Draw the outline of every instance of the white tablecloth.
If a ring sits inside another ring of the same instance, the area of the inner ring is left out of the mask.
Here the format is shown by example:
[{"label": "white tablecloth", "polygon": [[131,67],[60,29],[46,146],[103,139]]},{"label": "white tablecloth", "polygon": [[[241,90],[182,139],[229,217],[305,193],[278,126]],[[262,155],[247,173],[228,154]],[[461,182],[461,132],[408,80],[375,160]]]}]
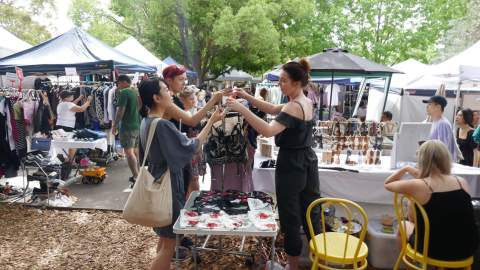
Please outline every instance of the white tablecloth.
[{"label": "white tablecloth", "polygon": [[[360,171],[358,172],[336,171],[324,169],[319,169],[319,177],[321,193],[323,197],[335,197],[348,199],[356,202],[369,204],[389,206],[393,204],[393,194],[385,189],[383,184],[386,178],[394,172],[390,167],[390,156],[382,157],[382,165],[374,166],[358,166],[330,165],[333,167],[341,167]],[[275,193],[275,168],[259,168],[260,162],[268,159],[256,152],[253,174],[253,184],[255,190],[271,193]],[[480,197],[480,186],[478,183],[480,180],[480,168],[469,167],[458,164],[453,165],[452,173],[466,179],[470,187],[472,197]],[[319,167],[324,167],[320,163]]]},{"label": "white tablecloth", "polygon": [[51,152],[52,156],[56,156],[57,153],[61,153],[63,154],[69,150],[67,149],[99,149],[105,152],[107,151],[108,147],[107,140],[106,138],[102,138],[94,141],[84,141],[72,140],[62,141],[52,140],[51,143]]}]

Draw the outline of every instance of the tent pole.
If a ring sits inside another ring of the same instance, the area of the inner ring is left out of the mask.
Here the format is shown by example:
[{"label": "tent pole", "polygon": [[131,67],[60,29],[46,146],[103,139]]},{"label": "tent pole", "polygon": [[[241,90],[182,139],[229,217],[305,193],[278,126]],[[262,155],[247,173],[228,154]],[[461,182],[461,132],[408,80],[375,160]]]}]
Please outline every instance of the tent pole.
[{"label": "tent pole", "polygon": [[332,102],[333,91],[334,77],[334,73],[332,70],[331,83],[330,94],[329,103],[329,107],[328,120],[332,119],[331,118]]},{"label": "tent pole", "polygon": [[317,118],[321,121],[323,121],[323,115],[324,107],[323,102],[324,104],[323,95],[325,90],[324,89],[323,84],[319,91],[320,95],[319,113],[319,118]]},{"label": "tent pole", "polygon": [[456,97],[454,107],[453,114],[453,126],[455,126],[456,122],[456,112],[459,107],[460,109],[459,102],[460,98],[460,94],[462,82],[460,79],[459,81],[456,93]]},{"label": "tent pole", "polygon": [[[385,96],[382,110],[381,114],[382,112],[382,115],[385,110],[388,98],[389,91],[390,87],[392,74],[390,74],[390,76],[386,78],[387,80],[387,81],[385,85],[384,96]],[[381,120],[381,116],[380,114],[380,118]]]}]

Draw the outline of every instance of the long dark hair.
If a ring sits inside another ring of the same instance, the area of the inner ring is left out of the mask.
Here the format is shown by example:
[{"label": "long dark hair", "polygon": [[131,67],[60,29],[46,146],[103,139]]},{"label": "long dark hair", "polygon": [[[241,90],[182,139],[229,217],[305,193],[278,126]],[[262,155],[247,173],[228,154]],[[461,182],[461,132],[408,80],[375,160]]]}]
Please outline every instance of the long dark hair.
[{"label": "long dark hair", "polygon": [[153,96],[156,95],[161,95],[160,89],[161,91],[160,82],[161,82],[167,85],[163,79],[159,78],[151,78],[141,82],[139,86],[138,85],[139,93],[142,105],[140,109],[140,115],[144,118],[148,116],[148,114],[149,110],[153,108],[154,104],[154,101]]},{"label": "long dark hair", "polygon": [[471,109],[467,108],[461,110],[464,121],[467,125],[473,128],[474,127],[473,122],[473,111]]}]

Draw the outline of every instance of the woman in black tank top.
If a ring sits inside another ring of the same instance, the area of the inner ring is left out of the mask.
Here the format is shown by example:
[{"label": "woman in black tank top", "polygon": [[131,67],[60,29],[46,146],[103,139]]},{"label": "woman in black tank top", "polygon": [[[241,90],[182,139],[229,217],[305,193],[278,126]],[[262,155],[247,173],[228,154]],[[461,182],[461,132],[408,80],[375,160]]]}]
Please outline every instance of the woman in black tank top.
[{"label": "woman in black tank top", "polygon": [[[247,122],[259,133],[266,137],[275,136],[275,142],[280,148],[276,162],[275,177],[276,192],[281,229],[285,236],[284,245],[288,258],[288,264],[287,269],[298,269],[298,259],[302,249],[302,241],[300,235],[300,229],[302,225],[308,238],[310,236],[305,218],[306,210],[311,202],[320,197],[317,156],[312,149],[313,109],[311,102],[305,96],[302,90],[308,83],[309,73],[309,65],[304,59],[299,62],[289,62],[282,67],[280,78],[280,87],[283,94],[289,97],[290,102],[283,105],[275,105],[255,98],[243,92],[238,92],[237,95],[247,100],[261,111],[278,116],[270,124],[256,116],[248,109],[231,97],[228,101],[229,108],[242,114]],[[316,233],[319,233],[320,223],[319,207],[312,212],[312,219]]]},{"label": "woman in black tank top", "polygon": [[[429,245],[428,256],[434,259],[450,261],[462,260],[472,256],[478,245],[478,231],[474,220],[473,209],[467,183],[461,178],[451,175],[451,159],[448,151],[444,144],[436,139],[423,143],[419,150],[418,160],[418,169],[405,167],[396,172],[387,179],[385,183],[386,189],[393,192],[405,194],[411,196],[422,205],[426,212],[430,223]],[[423,249],[424,229],[424,220],[417,208],[418,231],[413,231],[413,224],[407,224],[410,229],[409,244],[414,247],[415,234],[418,234],[417,241],[417,248],[420,253]],[[400,180],[407,173],[417,179]]]}]

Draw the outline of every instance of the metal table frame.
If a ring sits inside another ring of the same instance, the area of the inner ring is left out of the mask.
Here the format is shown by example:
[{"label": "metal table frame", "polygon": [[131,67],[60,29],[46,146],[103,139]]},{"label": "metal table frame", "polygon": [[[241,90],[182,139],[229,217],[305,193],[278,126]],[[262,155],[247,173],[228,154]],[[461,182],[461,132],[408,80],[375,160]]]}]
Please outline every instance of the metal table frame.
[{"label": "metal table frame", "polygon": [[[179,270],[179,248],[182,235],[187,234],[198,236],[207,236],[202,246],[197,247],[197,239],[195,239],[195,244],[192,248],[192,253],[194,264],[194,268],[198,270],[197,259],[197,251],[203,250],[206,251],[215,251],[223,253],[244,256],[248,256],[252,255],[243,251],[244,242],[247,236],[256,237],[267,237],[272,238],[270,264],[270,269],[274,270],[275,250],[275,242],[279,230],[278,225],[275,231],[263,231],[259,230],[251,223],[249,227],[236,230],[222,229],[216,229],[182,228],[180,226],[180,215],[173,226],[173,231],[176,235],[175,258],[175,268]],[[219,248],[207,248],[206,246],[211,236],[237,236],[242,237],[242,240],[239,251],[225,251],[223,248],[221,238]],[[184,209],[191,209],[194,203],[195,199],[201,193],[197,190],[196,192],[192,192],[188,200],[185,205]]]}]

